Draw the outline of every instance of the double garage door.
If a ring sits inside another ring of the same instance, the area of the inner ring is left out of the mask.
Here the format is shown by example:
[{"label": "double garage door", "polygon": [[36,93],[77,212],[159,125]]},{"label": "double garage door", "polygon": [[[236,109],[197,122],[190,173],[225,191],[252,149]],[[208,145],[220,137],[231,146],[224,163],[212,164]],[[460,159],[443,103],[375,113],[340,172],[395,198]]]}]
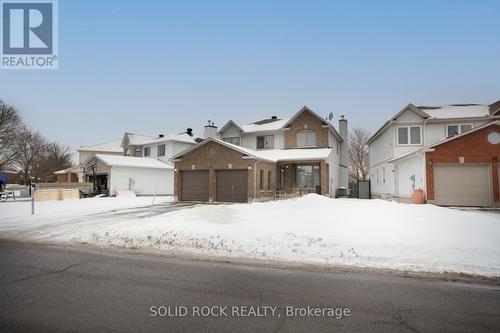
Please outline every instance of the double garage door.
[{"label": "double garage door", "polygon": [[[223,202],[248,202],[248,170],[216,170],[216,201]],[[195,171],[181,171],[181,201],[209,201],[209,172],[206,170],[197,170]]]},{"label": "double garage door", "polygon": [[439,205],[452,206],[470,206],[487,207],[491,205],[491,191],[490,170],[488,165],[468,165],[464,164],[454,165],[442,165],[436,164],[434,167],[434,181],[435,203]]}]

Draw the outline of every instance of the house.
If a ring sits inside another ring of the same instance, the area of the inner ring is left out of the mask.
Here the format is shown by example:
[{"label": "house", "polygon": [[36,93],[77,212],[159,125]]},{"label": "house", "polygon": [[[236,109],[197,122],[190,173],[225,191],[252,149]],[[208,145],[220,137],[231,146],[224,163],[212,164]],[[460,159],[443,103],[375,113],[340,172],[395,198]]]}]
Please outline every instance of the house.
[{"label": "house", "polygon": [[414,189],[422,189],[429,203],[450,206],[500,206],[499,199],[498,160],[500,153],[500,147],[494,138],[498,136],[498,121],[500,117],[500,100],[490,105],[466,104],[439,106],[417,106],[409,104],[389,120],[368,140],[371,189],[372,197],[390,198],[402,202],[409,202]]},{"label": "house", "polygon": [[207,139],[174,156],[171,160],[175,162],[174,193],[176,200],[187,201],[248,202],[256,200],[268,200],[277,194],[314,192],[332,197],[338,187],[347,187],[347,134],[347,120],[342,117],[339,122],[339,133],[331,123],[307,107],[303,107],[292,118],[280,118],[275,116],[243,126],[230,119],[217,133],[215,125],[209,122],[205,129]]},{"label": "house", "polygon": [[128,190],[133,191],[138,195],[173,195],[174,179],[173,166],[169,159],[174,155],[196,144],[198,139],[193,135],[192,128],[183,133],[165,136],[161,134],[156,137],[131,133],[125,133],[119,144],[121,151],[120,155],[95,153],[89,156],[82,164],[85,176],[85,181],[92,182],[99,191],[105,191],[111,195],[116,195],[121,190]]}]

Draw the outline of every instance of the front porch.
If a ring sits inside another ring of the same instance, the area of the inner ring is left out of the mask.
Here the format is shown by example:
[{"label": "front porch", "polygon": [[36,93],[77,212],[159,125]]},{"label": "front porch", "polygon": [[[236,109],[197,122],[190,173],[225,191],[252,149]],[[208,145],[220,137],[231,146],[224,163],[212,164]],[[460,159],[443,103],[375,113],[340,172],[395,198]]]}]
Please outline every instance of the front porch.
[{"label": "front porch", "polygon": [[329,171],[328,164],[323,160],[317,160],[315,161],[300,161],[278,162],[276,166],[277,170],[276,185],[276,196],[300,196],[309,193],[315,193],[323,195],[329,195]]}]

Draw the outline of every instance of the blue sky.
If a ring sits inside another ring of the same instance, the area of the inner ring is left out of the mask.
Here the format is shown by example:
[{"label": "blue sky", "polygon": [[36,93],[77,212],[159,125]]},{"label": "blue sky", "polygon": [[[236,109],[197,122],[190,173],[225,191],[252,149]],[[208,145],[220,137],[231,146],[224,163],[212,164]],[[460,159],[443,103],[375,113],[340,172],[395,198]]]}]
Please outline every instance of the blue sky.
[{"label": "blue sky", "polygon": [[336,120],[343,113],[349,119],[351,127],[362,127],[372,131],[407,104],[490,103],[500,98],[500,48],[499,1],[250,1],[177,1],[79,1],[59,0],[59,69],[52,71],[0,71],[0,98],[18,107],[27,122],[50,138],[75,148],[121,138],[125,131],[149,134],[180,132],[191,126],[199,133],[208,118],[221,127],[229,118],[244,123],[275,115],[287,117],[306,104],[322,116],[333,112]]}]

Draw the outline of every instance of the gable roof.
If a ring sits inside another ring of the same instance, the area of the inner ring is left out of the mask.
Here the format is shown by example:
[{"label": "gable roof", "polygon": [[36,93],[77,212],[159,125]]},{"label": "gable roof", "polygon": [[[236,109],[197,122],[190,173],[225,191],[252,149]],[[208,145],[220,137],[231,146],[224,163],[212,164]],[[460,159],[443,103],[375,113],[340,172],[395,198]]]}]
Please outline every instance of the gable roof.
[{"label": "gable roof", "polygon": [[247,157],[275,163],[281,161],[311,160],[324,159],[328,158],[332,150],[331,148],[292,149],[277,149],[257,151],[239,146],[214,138],[208,138],[197,145],[189,148],[172,157],[171,161],[177,160],[189,153],[210,142],[214,142],[239,152],[247,156]]},{"label": "gable roof", "polygon": [[252,133],[281,130],[285,128],[304,112],[307,111],[309,112],[320,120],[326,124],[329,128],[337,139],[341,142],[343,142],[343,140],[333,125],[327,120],[321,117],[316,113],[306,106],[304,106],[291,118],[285,118],[267,119],[252,123],[244,125],[239,125],[235,122],[233,120],[229,120],[218,132],[218,134],[222,134],[231,126],[235,126],[240,132],[245,133]]},{"label": "gable roof", "polygon": [[236,123],[232,120],[229,120],[218,132],[218,134],[221,134],[227,130],[230,126],[234,126],[241,132],[245,131]]},{"label": "gable roof", "polygon": [[134,167],[139,168],[164,169],[173,169],[172,165],[153,158],[141,157],[121,156],[98,154],[93,154],[86,159],[84,163],[86,165],[94,158],[99,160],[108,166]]},{"label": "gable roof", "polygon": [[109,152],[114,152],[119,153],[123,152],[123,148],[121,146],[121,140],[115,140],[117,141],[113,141],[100,144],[93,146],[82,146],[76,151],[90,151]]},{"label": "gable roof", "polygon": [[494,120],[492,121],[473,128],[470,130],[454,136],[430,143],[421,147],[415,149],[409,152],[399,155],[388,160],[389,163],[410,157],[418,153],[428,151],[431,149],[448,142],[452,141],[480,130],[493,125],[500,125],[500,120]]},{"label": "gable roof", "polygon": [[489,105],[489,107],[490,115],[495,116],[499,116],[500,114],[500,100],[497,101]]},{"label": "gable roof", "polygon": [[[416,106],[410,103],[387,121],[368,139],[367,143],[369,144],[383,132],[401,115],[408,110],[412,111],[423,118],[430,121],[444,119],[478,118],[488,118],[490,115],[490,106],[477,104],[456,104],[437,106]],[[495,103],[491,105],[497,104]]]}]

